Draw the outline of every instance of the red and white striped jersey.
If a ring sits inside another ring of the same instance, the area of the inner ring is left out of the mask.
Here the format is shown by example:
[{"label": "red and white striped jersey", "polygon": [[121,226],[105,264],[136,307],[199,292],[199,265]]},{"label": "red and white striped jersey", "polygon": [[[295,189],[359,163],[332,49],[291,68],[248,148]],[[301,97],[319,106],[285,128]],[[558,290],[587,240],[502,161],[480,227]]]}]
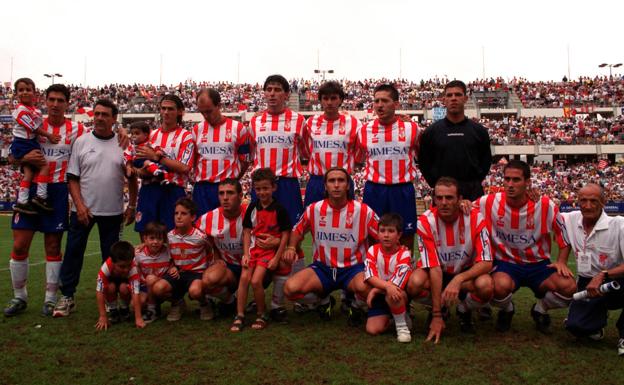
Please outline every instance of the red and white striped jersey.
[{"label": "red and white striped jersey", "polygon": [[[102,265],[97,277],[96,292],[104,292],[110,281],[114,267],[113,266],[113,262],[111,257],[108,257]],[[140,294],[140,283],[138,269],[133,259],[129,272],[126,277],[118,277],[116,278],[127,279],[133,294]]]},{"label": "red and white striped jersey", "polygon": [[546,196],[542,196],[537,202],[530,200],[521,208],[513,208],[506,204],[506,194],[502,192],[483,196],[474,202],[484,216],[491,236],[496,260],[519,264],[528,264],[550,259],[551,243],[550,233],[554,232],[558,244],[561,249],[569,244],[564,223],[554,202]]},{"label": "red and white striped jersey", "polygon": [[364,125],[357,135],[359,145],[362,149],[366,157],[365,176],[367,181],[383,184],[394,184],[412,182],[416,176],[416,169],[414,158],[418,155],[419,143],[423,130],[414,122],[405,122],[398,118],[392,125],[385,126],[377,119]]},{"label": "red and white striped jersey", "polygon": [[13,121],[12,133],[13,137],[24,139],[34,139],[36,136],[36,130],[41,126],[43,118],[42,117],[41,111],[34,107],[23,105],[20,102],[12,113],[14,123]]},{"label": "red and white striped jersey", "polygon": [[211,237],[215,246],[221,257],[227,264],[240,265],[243,254],[243,244],[242,240],[243,226],[243,220],[247,207],[246,205],[242,205],[240,214],[235,218],[231,219],[224,216],[222,206],[202,215],[195,225],[210,237]]},{"label": "red and white striped jersey", "polygon": [[47,132],[54,134],[60,135],[60,140],[57,144],[53,144],[44,137],[39,137],[39,141],[43,155],[44,155],[49,166],[49,183],[61,183],[66,182],[66,173],[71,151],[72,145],[76,139],[86,132],[87,132],[82,124],[74,122],[68,119],[61,125],[57,127],[52,126],[46,117],[43,121],[42,129]]},{"label": "red and white striped jersey", "polygon": [[305,135],[306,144],[310,154],[308,169],[310,175],[318,175],[323,176],[330,167],[340,167],[346,169],[349,174],[352,174],[354,166],[356,151],[357,132],[361,129],[361,124],[358,119],[350,115],[341,114],[337,120],[327,120],[324,114],[320,114],[309,118],[307,122],[307,129]]},{"label": "red and white striped jersey", "polygon": [[172,265],[169,250],[166,246],[163,246],[161,250],[155,255],[150,254],[147,246],[143,246],[135,248],[135,262],[139,271],[141,282],[144,283],[148,275],[153,275],[157,277],[163,277]]},{"label": "red and white striped jersey", "polygon": [[302,173],[302,168],[299,157],[303,153],[307,152],[303,138],[305,127],[305,120],[303,116],[289,109],[285,109],[281,114],[274,115],[266,111],[260,115],[256,116],[251,120],[249,134],[250,150],[254,157],[254,163],[252,171],[262,168],[271,168],[278,177],[300,177]]},{"label": "red and white striped jersey", "polygon": [[368,249],[365,262],[365,281],[372,277],[377,277],[385,281],[389,281],[404,290],[412,270],[412,262],[410,250],[406,247],[402,246],[394,254],[385,254],[380,244],[375,244]]},{"label": "red and white striped jersey", "polygon": [[182,271],[203,272],[209,265],[208,257],[206,250],[208,243],[205,232],[193,227],[188,234],[181,234],[175,229],[171,230],[168,234],[169,251],[175,266]]},{"label": "red and white striped jersey", "polygon": [[[168,158],[176,160],[188,166],[192,169],[195,151],[195,144],[193,140],[192,135],[189,131],[181,127],[177,127],[171,131],[165,133],[161,127],[150,132],[150,137],[149,141],[152,147],[160,149]],[[190,178],[188,175],[173,172],[169,172],[172,176],[170,181],[181,187],[185,187]]]},{"label": "red and white striped jersey", "polygon": [[433,207],[420,216],[418,222],[417,231],[420,256],[417,266],[419,268],[430,268],[440,266],[443,271],[448,274],[457,274],[469,268],[475,263],[483,261],[493,261],[490,239],[485,219],[474,207],[468,215],[460,214],[453,223],[448,223],[439,218],[437,208]]},{"label": "red and white striped jersey", "polygon": [[330,205],[329,200],[325,199],[314,203],[308,206],[293,230],[302,236],[309,229],[312,235],[313,251],[313,259],[333,268],[341,268],[363,263],[368,246],[368,236],[378,239],[378,218],[372,209],[365,204],[358,201],[350,200],[343,208],[335,209]]},{"label": "red and white striped jersey", "polygon": [[191,132],[193,140],[195,141],[198,155],[194,172],[196,182],[200,182],[205,181],[215,183],[220,182],[227,178],[238,178],[241,170],[241,163],[238,156],[238,148],[246,143],[247,139],[247,130],[242,123],[227,117],[219,126],[214,127],[205,121],[194,126]]}]

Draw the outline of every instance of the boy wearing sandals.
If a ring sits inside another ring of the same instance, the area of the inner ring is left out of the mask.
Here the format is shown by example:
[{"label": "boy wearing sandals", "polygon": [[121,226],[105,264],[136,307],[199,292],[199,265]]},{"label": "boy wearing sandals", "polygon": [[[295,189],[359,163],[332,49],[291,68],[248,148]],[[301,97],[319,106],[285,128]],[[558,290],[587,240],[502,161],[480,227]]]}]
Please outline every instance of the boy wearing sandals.
[{"label": "boy wearing sandals", "polygon": [[[290,272],[290,265],[280,260],[285,249],[291,227],[290,221],[286,209],[272,197],[277,187],[275,174],[268,168],[262,168],[255,171],[252,177],[252,184],[258,199],[251,203],[246,211],[243,223],[243,246],[242,271],[237,292],[237,314],[230,330],[234,332],[240,331],[244,323],[244,314],[249,285],[251,284],[257,307],[257,317],[251,327],[256,330],[264,329],[267,325],[268,318],[265,312],[265,294],[263,282],[269,269],[276,275],[287,276]],[[281,239],[277,249],[264,249],[256,245],[256,238],[268,234]],[[277,291],[274,286],[273,296],[275,297]]]}]

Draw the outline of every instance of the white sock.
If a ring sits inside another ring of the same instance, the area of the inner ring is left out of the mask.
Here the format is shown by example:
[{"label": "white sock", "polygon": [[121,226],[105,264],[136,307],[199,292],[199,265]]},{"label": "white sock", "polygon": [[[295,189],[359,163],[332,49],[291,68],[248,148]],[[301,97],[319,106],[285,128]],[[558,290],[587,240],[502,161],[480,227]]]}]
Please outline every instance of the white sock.
[{"label": "white sock", "polygon": [[59,275],[62,262],[60,261],[46,261],[46,283],[45,302],[56,302],[57,298],[57,292],[59,285]]},{"label": "white sock", "polygon": [[10,270],[14,295],[15,298],[18,298],[24,301],[28,301],[28,296],[27,289],[26,285],[29,271],[28,258],[22,260],[18,260],[10,259]]},{"label": "white sock", "polygon": [[535,308],[535,310],[543,314],[551,309],[564,308],[568,306],[571,301],[571,298],[565,297],[558,293],[549,290],[543,298],[537,301]]},{"label": "white sock", "polygon": [[491,303],[495,306],[506,312],[510,312],[514,310],[513,304],[512,301],[512,294],[509,294],[508,296],[500,300],[495,298],[492,299]]},{"label": "white sock", "polygon": [[285,283],[289,276],[285,275],[274,275],[273,282],[273,289],[272,296],[271,309],[275,309],[278,308],[283,307],[285,301],[284,288]]},{"label": "white sock", "polygon": [[406,317],[407,315],[405,307],[403,305],[403,307],[395,309],[391,309],[391,311],[395,324],[397,330],[402,329],[408,329]]},{"label": "white sock", "polygon": [[38,197],[45,200],[48,196],[47,189],[48,184],[44,182],[38,182],[37,184],[36,193],[37,197]]},{"label": "white sock", "polygon": [[462,303],[464,306],[468,311],[475,310],[482,308],[485,304],[485,303],[478,300],[476,298],[472,293],[468,293],[468,294],[465,299]]},{"label": "white sock", "polygon": [[153,312],[157,311],[156,310],[156,304],[154,303],[148,303],[147,306],[147,310]]},{"label": "white sock", "polygon": [[25,182],[23,180],[20,184],[18,191],[17,203],[21,204],[25,204],[29,201],[30,182]]}]

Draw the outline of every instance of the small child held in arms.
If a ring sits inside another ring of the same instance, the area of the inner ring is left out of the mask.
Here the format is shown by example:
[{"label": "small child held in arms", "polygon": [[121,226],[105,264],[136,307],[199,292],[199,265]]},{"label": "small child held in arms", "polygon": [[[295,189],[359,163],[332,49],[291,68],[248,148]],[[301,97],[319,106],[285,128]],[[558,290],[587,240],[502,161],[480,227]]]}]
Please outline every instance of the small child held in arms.
[{"label": "small child held in arms", "polygon": [[137,170],[141,169],[149,175],[153,176],[163,183],[168,183],[170,175],[166,169],[159,164],[143,158],[137,158],[136,154],[136,150],[138,147],[145,146],[150,147],[149,140],[151,129],[149,123],[143,121],[139,121],[131,124],[129,128],[131,139],[131,144],[124,153],[126,161],[126,176],[130,177],[137,174]]}]

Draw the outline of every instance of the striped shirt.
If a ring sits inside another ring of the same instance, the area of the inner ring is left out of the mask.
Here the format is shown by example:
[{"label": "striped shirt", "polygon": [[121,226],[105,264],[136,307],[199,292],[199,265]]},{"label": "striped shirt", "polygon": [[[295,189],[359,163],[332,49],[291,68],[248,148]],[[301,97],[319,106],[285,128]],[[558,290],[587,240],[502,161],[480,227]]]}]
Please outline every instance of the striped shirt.
[{"label": "striped shirt", "polygon": [[165,246],[155,255],[151,255],[147,246],[143,246],[135,248],[135,262],[138,268],[140,274],[141,282],[144,283],[148,275],[153,275],[157,277],[163,277],[172,265],[171,258],[168,248]]},{"label": "striped shirt", "polygon": [[336,167],[340,167],[346,169],[349,174],[353,172],[355,159],[356,149],[357,132],[361,129],[361,124],[358,119],[350,115],[345,115],[341,114],[337,120],[327,120],[324,114],[310,117],[307,122],[307,128],[305,136],[310,155],[308,166],[309,174],[323,176],[329,168]]},{"label": "striped shirt", "polygon": [[180,271],[203,272],[209,265],[206,247],[208,246],[206,235],[203,231],[193,227],[187,234],[181,234],[175,229],[171,230],[168,234],[169,251],[174,264]]},{"label": "striped shirt", "polygon": [[133,259],[129,272],[127,276],[123,277],[112,276],[112,272],[114,269],[114,264],[111,257],[108,257],[101,267],[98,274],[96,286],[96,292],[104,292],[109,284],[112,277],[128,281],[133,294],[140,294],[140,283],[138,269]]},{"label": "striped shirt", "polygon": [[506,202],[506,194],[502,192],[483,196],[474,202],[486,219],[486,224],[490,233],[496,260],[519,264],[528,264],[535,263],[545,260],[550,260],[551,244],[550,232],[554,232],[558,244],[561,249],[569,245],[565,228],[564,222],[554,202],[546,196],[542,196],[538,201],[529,200],[525,205],[520,208],[511,207]]},{"label": "striped shirt", "polygon": [[407,247],[401,246],[394,254],[385,254],[380,244],[375,244],[368,249],[365,262],[365,281],[373,277],[377,277],[385,281],[389,281],[403,290],[407,283],[412,270],[412,264],[411,253]]},{"label": "striped shirt", "polygon": [[381,184],[395,184],[412,182],[416,176],[416,168],[414,160],[418,153],[420,138],[423,131],[415,122],[405,122],[398,119],[391,125],[385,126],[377,119],[364,125],[357,135],[358,143],[365,155],[366,160],[365,169],[365,180]]},{"label": "striped shirt", "polygon": [[417,231],[420,256],[417,266],[419,268],[431,268],[440,266],[446,274],[457,274],[469,268],[477,262],[493,260],[489,235],[485,220],[477,209],[472,209],[470,213],[466,215],[461,213],[453,223],[448,223],[439,218],[437,208],[432,208],[419,217]]},{"label": "striped shirt", "polygon": [[303,174],[299,156],[307,152],[303,138],[305,127],[305,121],[303,116],[289,109],[281,113],[276,115],[267,111],[253,118],[250,123],[249,139],[252,153],[254,157],[253,171],[262,168],[271,168],[278,177],[299,177]]},{"label": "striped shirt", "polygon": [[43,122],[42,129],[53,134],[60,135],[60,141],[56,144],[51,143],[44,137],[39,138],[41,150],[49,166],[49,183],[63,183],[67,181],[66,175],[73,142],[86,131],[83,125],[72,121],[68,119],[61,125],[57,127],[52,126],[47,118]]},{"label": "striped shirt", "polygon": [[358,201],[350,200],[343,208],[335,209],[330,204],[328,199],[316,202],[306,208],[301,218],[292,230],[302,236],[309,230],[312,234],[313,250],[313,259],[333,268],[342,268],[364,263],[365,256],[368,246],[368,235],[377,239],[378,218],[372,209],[365,204]]},{"label": "striped shirt", "polygon": [[227,178],[236,178],[240,176],[241,167],[241,163],[237,155],[239,147],[247,143],[247,130],[242,123],[227,117],[220,125],[213,127],[206,121],[195,125],[191,131],[193,140],[195,141],[198,155],[194,175],[195,182],[201,182],[205,181],[215,183],[220,182]]},{"label": "striped shirt", "polygon": [[[192,168],[195,150],[195,145],[191,133],[183,128],[177,127],[173,130],[166,132],[161,127],[151,132],[149,141],[152,148],[158,148],[169,158],[180,162]],[[170,172],[171,176],[170,182],[174,183],[179,186],[184,188],[190,179],[188,175],[174,172]]]},{"label": "striped shirt", "polygon": [[201,230],[207,234],[212,240],[221,257],[227,264],[240,265],[243,254],[243,245],[242,241],[243,225],[243,220],[247,206],[242,204],[240,214],[235,218],[231,219],[224,216],[222,207],[217,208],[201,216],[196,225]]},{"label": "striped shirt", "polygon": [[42,125],[42,112],[34,107],[24,105],[20,103],[12,113],[13,119],[12,135],[16,138],[27,139],[34,139],[36,136],[36,130]]}]

